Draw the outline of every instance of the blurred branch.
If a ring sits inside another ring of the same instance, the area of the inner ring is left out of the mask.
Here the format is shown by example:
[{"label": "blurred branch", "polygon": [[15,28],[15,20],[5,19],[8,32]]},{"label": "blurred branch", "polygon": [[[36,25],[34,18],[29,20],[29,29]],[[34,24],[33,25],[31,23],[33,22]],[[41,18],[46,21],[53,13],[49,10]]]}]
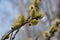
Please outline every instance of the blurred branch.
[{"label": "blurred branch", "polygon": [[24,0],[20,0],[20,9],[21,13],[24,13],[25,6],[24,5]]},{"label": "blurred branch", "polygon": [[28,22],[25,26],[25,30],[27,35],[27,39],[31,38],[30,35],[29,27]]},{"label": "blurred branch", "polygon": [[[47,17],[46,23],[48,21],[49,22],[49,26],[51,26],[52,17],[52,13],[51,10],[52,12],[52,7],[51,0],[46,1],[48,0],[43,0],[45,3],[47,11],[45,11],[45,14]],[[47,3],[49,4],[46,4]]]},{"label": "blurred branch", "polygon": [[46,40],[50,40],[54,35],[56,31],[57,32],[60,31],[59,24],[60,24],[60,20],[58,19],[56,20],[55,20],[48,31],[44,32],[44,36]]},{"label": "blurred branch", "polygon": [[52,17],[52,20],[55,19],[55,15],[52,9],[53,5],[52,7],[52,1],[50,0],[48,0],[49,4],[50,13]]},{"label": "blurred branch", "polygon": [[55,18],[52,8],[52,4],[51,0],[48,0],[48,6],[49,10],[50,14],[49,12],[50,16],[49,18],[48,18],[50,26],[51,26],[51,21],[55,19]]},{"label": "blurred branch", "polygon": [[51,21],[50,16],[48,12],[45,12],[45,13],[47,17],[48,18],[46,22],[49,21],[49,26],[51,26]]}]

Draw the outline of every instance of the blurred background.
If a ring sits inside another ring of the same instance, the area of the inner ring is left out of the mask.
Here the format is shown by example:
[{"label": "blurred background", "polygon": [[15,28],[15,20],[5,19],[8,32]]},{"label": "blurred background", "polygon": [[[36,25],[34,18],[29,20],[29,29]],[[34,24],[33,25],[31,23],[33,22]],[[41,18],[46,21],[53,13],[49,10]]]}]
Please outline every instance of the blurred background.
[{"label": "blurred background", "polygon": [[[16,36],[15,40],[28,40],[28,38],[33,38],[30,40],[36,40],[36,39],[40,40],[44,40],[43,35],[42,37],[43,33],[42,35],[43,32],[48,30],[50,27],[52,23],[57,17],[57,14],[58,10],[57,12],[58,8],[58,4],[59,0],[42,0],[41,3],[40,7],[40,11],[43,11],[44,12],[44,16],[37,25],[33,26],[29,26],[26,24],[25,26],[21,27],[20,31],[19,32]],[[28,16],[29,6],[30,5],[32,0],[0,0],[0,40],[3,35],[4,34],[9,30],[10,30],[14,21],[19,14],[25,14],[23,15]],[[59,34],[56,32],[55,36],[52,38],[50,39],[53,40],[60,40],[58,36]]]}]

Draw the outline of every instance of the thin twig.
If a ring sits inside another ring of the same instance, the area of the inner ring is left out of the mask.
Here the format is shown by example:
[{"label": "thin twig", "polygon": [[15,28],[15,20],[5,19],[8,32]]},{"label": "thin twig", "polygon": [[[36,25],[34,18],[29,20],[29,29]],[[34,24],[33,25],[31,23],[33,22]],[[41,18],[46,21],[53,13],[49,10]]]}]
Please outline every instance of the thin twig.
[{"label": "thin twig", "polygon": [[[12,38],[12,40],[14,40],[14,39],[16,35],[19,31],[19,29],[17,29],[17,30]],[[26,21],[27,22],[21,25],[22,26],[29,22],[30,17],[28,17]]]},{"label": "thin twig", "polygon": [[13,33],[12,31],[10,38],[10,40],[12,40],[12,37]]},{"label": "thin twig", "polygon": [[13,30],[10,30],[2,36],[1,40],[3,40],[8,39],[10,34],[12,31]]},{"label": "thin twig", "polygon": [[13,36],[11,40],[15,40],[14,39],[16,35],[19,31],[19,29],[18,29]]}]

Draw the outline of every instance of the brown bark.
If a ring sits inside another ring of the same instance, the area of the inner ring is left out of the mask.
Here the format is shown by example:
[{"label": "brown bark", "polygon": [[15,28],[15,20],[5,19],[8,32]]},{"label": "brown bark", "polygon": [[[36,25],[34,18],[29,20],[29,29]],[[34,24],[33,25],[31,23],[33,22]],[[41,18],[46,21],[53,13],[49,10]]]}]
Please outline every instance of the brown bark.
[{"label": "brown bark", "polygon": [[[60,20],[60,0],[58,0],[58,11],[57,15]],[[58,40],[60,40],[60,32],[58,32]]]}]

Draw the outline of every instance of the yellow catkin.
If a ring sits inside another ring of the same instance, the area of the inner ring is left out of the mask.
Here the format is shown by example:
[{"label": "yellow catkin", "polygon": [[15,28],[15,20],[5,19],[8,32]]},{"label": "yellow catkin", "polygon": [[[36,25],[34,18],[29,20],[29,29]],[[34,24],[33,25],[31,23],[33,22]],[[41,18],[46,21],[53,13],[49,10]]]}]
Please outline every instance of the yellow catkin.
[{"label": "yellow catkin", "polygon": [[32,40],[32,38],[28,38],[28,40]]},{"label": "yellow catkin", "polygon": [[49,32],[45,31],[43,34],[43,35],[45,39],[51,36]]},{"label": "yellow catkin", "polygon": [[13,25],[12,29],[16,30],[16,29],[20,28],[22,24],[24,24],[26,21],[26,17],[22,15],[19,15]]},{"label": "yellow catkin", "polygon": [[35,11],[35,7],[32,3],[29,7],[30,12],[33,8]]},{"label": "yellow catkin", "polygon": [[42,12],[38,12],[37,17],[39,19],[43,18],[44,17],[44,13]]},{"label": "yellow catkin", "polygon": [[52,24],[49,30],[50,34],[51,33],[55,32],[59,30],[59,26],[60,20],[58,19],[56,19]]},{"label": "yellow catkin", "polygon": [[29,24],[30,26],[38,24],[39,20],[34,19],[30,21]]},{"label": "yellow catkin", "polygon": [[36,10],[34,9],[30,11],[29,16],[32,16],[30,17],[35,18],[37,13],[36,14]]},{"label": "yellow catkin", "polygon": [[37,6],[40,5],[41,1],[42,0],[32,0],[32,4],[37,5]]}]

